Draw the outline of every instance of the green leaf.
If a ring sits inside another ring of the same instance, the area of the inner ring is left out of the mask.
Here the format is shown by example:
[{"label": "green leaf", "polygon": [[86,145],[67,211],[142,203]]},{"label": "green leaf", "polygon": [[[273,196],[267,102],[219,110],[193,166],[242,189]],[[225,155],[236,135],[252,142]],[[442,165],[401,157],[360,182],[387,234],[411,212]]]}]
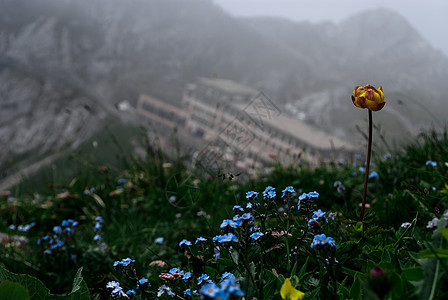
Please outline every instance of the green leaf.
[{"label": "green leaf", "polygon": [[46,299],[49,295],[49,291],[42,283],[42,282],[35,278],[28,275],[19,275],[8,271],[0,266],[0,281],[3,281],[7,280],[19,283],[23,286],[30,292],[30,296],[34,299]]},{"label": "green leaf", "polygon": [[271,299],[277,289],[277,280],[274,280],[270,282],[263,287],[263,293],[265,298],[267,299]]},{"label": "green leaf", "polygon": [[59,300],[89,300],[90,298],[89,292],[88,288],[86,284],[83,280],[81,275],[82,267],[78,270],[73,283],[72,292],[66,295],[52,295],[48,289],[44,285],[41,281],[34,277],[28,275],[16,274],[8,271],[0,266],[0,281],[4,281],[8,280],[13,282],[18,283],[24,287],[29,293],[31,299],[48,300],[58,299]]},{"label": "green leaf", "polygon": [[297,276],[300,282],[304,277],[306,272],[306,268],[308,263],[309,258],[308,256],[305,262],[302,266]]},{"label": "green leaf", "polygon": [[439,230],[440,232],[447,241],[448,241],[448,228],[442,228]]},{"label": "green leaf", "polygon": [[290,278],[296,274],[297,270],[298,261],[296,259],[296,261],[291,272],[290,277]]},{"label": "green leaf", "polygon": [[279,274],[278,279],[279,281],[280,279],[281,284],[283,284],[285,280],[285,277],[281,274]]},{"label": "green leaf", "polygon": [[411,258],[416,262],[419,263],[419,258],[420,260],[419,254],[416,252],[409,251],[408,253]]},{"label": "green leaf", "polygon": [[216,271],[215,269],[209,266],[205,266],[204,271],[207,274],[212,277],[215,275]]},{"label": "green leaf", "polygon": [[421,251],[417,254],[422,258],[432,258],[436,257],[443,258],[448,258],[448,249],[426,249]]},{"label": "green leaf", "polygon": [[96,194],[92,194],[92,196],[99,205],[104,208],[105,206],[105,204],[103,200]]},{"label": "green leaf", "polygon": [[[246,269],[246,273],[243,280],[241,281],[240,285],[242,289],[245,293],[247,299],[252,299],[257,296],[256,293],[256,286],[255,288],[253,281],[252,283],[252,278],[255,279],[255,266],[252,261]],[[251,277],[250,273],[251,274],[253,275]]]},{"label": "green leaf", "polygon": [[30,299],[30,296],[27,289],[20,284],[15,282],[9,281],[3,281],[0,285],[0,299],[17,300],[26,300]]},{"label": "green leaf", "polygon": [[346,276],[344,279],[339,285],[338,289],[340,290],[345,287],[345,284],[347,280],[349,277],[350,276]]},{"label": "green leaf", "polygon": [[343,267],[342,270],[347,274],[353,277],[354,278],[358,277],[358,276],[364,279],[366,276],[365,274],[357,271],[346,268]]},{"label": "green leaf", "polygon": [[88,299],[90,298],[89,291],[87,285],[83,279],[82,276],[82,272],[83,268],[81,267],[80,267],[77,272],[74,279],[71,293],[68,295],[75,295],[70,299]]},{"label": "green leaf", "polygon": [[357,232],[363,232],[363,223],[361,222],[357,222],[356,225],[353,226],[354,230]]},{"label": "green leaf", "polygon": [[424,278],[424,276],[423,269],[420,267],[411,267],[413,268],[409,268],[403,269],[401,276],[410,281],[418,281]]},{"label": "green leaf", "polygon": [[348,281],[349,276],[348,274],[340,284],[339,283],[338,290],[340,295],[340,299],[348,299],[349,297],[349,291],[345,286],[347,279]]},{"label": "green leaf", "polygon": [[440,279],[440,261],[435,258],[424,258],[420,260],[420,261],[424,271],[424,278],[422,282],[420,294],[420,299],[426,299],[430,300],[434,299],[436,287],[438,282]]},{"label": "green leaf", "polygon": [[233,266],[234,264],[232,260],[227,258],[221,258],[217,260],[217,263],[221,265],[228,266]]},{"label": "green leaf", "polygon": [[233,260],[235,263],[236,264],[238,264],[239,260],[239,253],[236,251],[232,251],[231,254],[231,256]]},{"label": "green leaf", "polygon": [[384,250],[381,257],[381,262],[385,262],[390,263],[391,261],[391,257],[389,251],[386,249],[384,249]]},{"label": "green leaf", "polygon": [[265,269],[264,268],[265,273],[268,277],[270,281],[275,280],[279,279],[278,278],[277,275],[274,274],[271,270]]},{"label": "green leaf", "polygon": [[359,276],[356,276],[354,281],[350,289],[349,295],[350,293],[350,298],[355,299],[362,299],[361,283],[360,282]]}]

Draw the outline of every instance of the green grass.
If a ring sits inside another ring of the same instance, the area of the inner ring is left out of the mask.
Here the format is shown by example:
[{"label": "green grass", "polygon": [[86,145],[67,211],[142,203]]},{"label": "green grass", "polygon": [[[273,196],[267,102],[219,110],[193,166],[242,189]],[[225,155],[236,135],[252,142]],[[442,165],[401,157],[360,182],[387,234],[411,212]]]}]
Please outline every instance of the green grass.
[{"label": "green grass", "polygon": [[[70,157],[55,162],[54,167],[22,183],[17,200],[0,199],[0,232],[25,235],[29,241],[17,245],[10,243],[0,245],[0,264],[11,272],[29,274],[38,278],[54,293],[67,293],[79,267],[83,267],[83,275],[93,298],[109,298],[105,284],[111,280],[127,281],[119,271],[112,269],[113,262],[129,256],[136,260],[135,268],[139,276],[148,276],[155,289],[163,282],[158,276],[160,270],[149,266],[150,262],[159,259],[166,261],[170,266],[193,270],[192,258],[188,259],[178,245],[183,238],[194,241],[199,235],[209,239],[220,233],[219,227],[223,219],[233,218],[232,207],[236,204],[246,206],[246,192],[253,190],[262,193],[268,185],[276,188],[278,205],[282,207],[281,190],[290,185],[300,194],[315,191],[320,194],[316,207],[326,212],[338,212],[336,221],[322,224],[325,233],[334,238],[338,247],[335,254],[340,263],[322,268],[323,254],[310,248],[313,235],[308,230],[302,235],[301,231],[306,221],[301,215],[309,212],[288,211],[288,216],[255,222],[265,231],[265,243],[278,243],[283,245],[278,255],[263,253],[261,245],[239,249],[246,254],[239,256],[239,263],[231,264],[239,255],[230,256],[223,251],[221,260],[213,260],[211,249],[203,253],[193,247],[193,254],[203,256],[202,271],[217,277],[225,270],[239,274],[241,286],[246,288],[246,294],[263,293],[266,298],[279,298],[280,283],[276,281],[291,276],[293,285],[306,292],[309,299],[331,299],[337,293],[340,299],[348,298],[361,299],[361,294],[375,300],[375,288],[368,274],[373,267],[379,265],[388,273],[388,282],[400,282],[399,286],[394,285],[384,299],[412,299],[435,292],[439,300],[448,295],[447,287],[446,259],[440,259],[440,281],[431,281],[421,275],[435,258],[427,258],[414,254],[431,247],[445,249],[448,241],[432,236],[434,232],[426,228],[427,222],[436,216],[441,218],[448,205],[448,166],[448,140],[446,134],[428,133],[412,143],[394,151],[389,159],[375,156],[371,169],[380,175],[369,181],[367,200],[369,204],[362,231],[357,223],[362,193],[363,177],[359,170],[364,160],[342,163],[333,163],[312,168],[305,164],[290,166],[274,165],[271,172],[248,182],[206,177],[201,170],[187,170],[181,161],[169,161],[162,152],[148,147],[146,160],[134,156],[130,138],[140,139],[138,130],[127,127],[112,127],[85,143]],[[65,246],[49,255],[42,253],[46,248],[36,242],[67,218],[77,220],[79,224]],[[102,240],[107,246],[103,248],[93,241],[95,216],[102,216],[104,220],[101,232]],[[292,225],[293,238],[288,242],[271,237],[268,233],[285,228],[286,224]],[[253,262],[256,285],[250,281],[242,256]],[[10,230],[8,226],[32,223],[37,224],[25,233]],[[286,263],[289,251],[295,252],[297,266],[293,270],[294,262]],[[334,184],[337,179],[346,187],[344,193],[338,193]],[[399,227],[404,222],[413,222],[412,227],[407,232]],[[428,293],[413,285],[412,281],[420,281],[422,287],[429,287]],[[162,245],[153,243],[157,237],[165,237]],[[428,160],[438,162],[436,167],[425,165]],[[260,204],[266,203],[266,213],[274,211],[263,199]],[[271,274],[273,268],[279,274],[278,278]],[[32,191],[39,191],[40,197],[33,196]],[[328,268],[338,269],[332,276]],[[117,183],[120,178],[126,179],[125,183]],[[93,149],[92,142],[97,141],[98,146]],[[94,187],[94,192],[84,193]],[[169,201],[173,195],[177,201]]]}]

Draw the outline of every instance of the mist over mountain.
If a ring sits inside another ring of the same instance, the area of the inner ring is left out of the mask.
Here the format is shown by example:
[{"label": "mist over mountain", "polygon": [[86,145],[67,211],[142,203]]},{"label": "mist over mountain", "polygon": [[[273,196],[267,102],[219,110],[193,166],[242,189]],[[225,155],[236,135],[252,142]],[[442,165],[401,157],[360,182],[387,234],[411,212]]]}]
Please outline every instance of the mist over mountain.
[{"label": "mist over mountain", "polygon": [[446,118],[446,102],[448,89],[446,83],[448,79],[448,60],[440,51],[434,50],[428,42],[404,19],[397,13],[384,9],[377,9],[359,13],[337,24],[327,22],[316,24],[304,22],[300,23],[276,18],[252,18],[245,20],[247,25],[255,29],[264,36],[292,50],[302,57],[306,57],[313,66],[314,71],[321,76],[317,80],[319,87],[312,92],[304,95],[289,86],[284,86],[284,91],[296,92],[285,97],[289,110],[320,127],[339,135],[350,139],[350,126],[361,123],[365,116],[347,105],[347,99],[354,86],[370,83],[377,86],[382,85],[386,93],[387,108],[377,115],[383,125],[392,129],[389,135],[393,138],[399,138],[416,132],[419,128],[430,125],[439,126]]},{"label": "mist over mountain", "polygon": [[343,137],[350,138],[355,124],[361,123],[365,115],[351,106],[350,97],[354,85],[383,85],[387,99],[386,109],[381,112],[385,125],[397,128],[395,135],[411,132],[421,125],[446,116],[445,102],[448,91],[448,59],[433,48],[399,14],[386,10],[365,11],[338,23],[299,23],[277,18],[233,18],[208,0],[0,0],[0,138],[6,147],[0,157],[0,164],[9,157],[32,151],[42,152],[56,150],[65,145],[78,143],[102,128],[109,118],[119,119],[120,115],[115,113],[114,104],[125,99],[134,104],[139,93],[145,93],[179,106],[184,85],[195,81],[197,77],[227,78],[263,91],[287,113],[306,120],[311,124]]}]

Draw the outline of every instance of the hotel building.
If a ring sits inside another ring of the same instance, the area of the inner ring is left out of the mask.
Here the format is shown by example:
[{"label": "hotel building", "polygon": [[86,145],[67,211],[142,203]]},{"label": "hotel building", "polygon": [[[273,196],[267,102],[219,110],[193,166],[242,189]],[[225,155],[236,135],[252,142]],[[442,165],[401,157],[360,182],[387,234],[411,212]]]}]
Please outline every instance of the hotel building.
[{"label": "hotel building", "polygon": [[196,83],[188,84],[184,92],[182,103],[185,108],[180,108],[166,104],[161,101],[144,95],[140,96],[137,106],[137,112],[171,128],[176,127],[183,128],[184,133],[202,140],[206,143],[199,151],[196,158],[199,163],[207,164],[208,161],[214,164],[216,168],[227,169],[255,169],[275,160],[285,164],[291,163],[298,159],[307,161],[314,164],[352,157],[356,150],[354,146],[313,127],[309,126],[305,122],[288,117],[264,94],[230,80],[222,79],[199,78]]}]

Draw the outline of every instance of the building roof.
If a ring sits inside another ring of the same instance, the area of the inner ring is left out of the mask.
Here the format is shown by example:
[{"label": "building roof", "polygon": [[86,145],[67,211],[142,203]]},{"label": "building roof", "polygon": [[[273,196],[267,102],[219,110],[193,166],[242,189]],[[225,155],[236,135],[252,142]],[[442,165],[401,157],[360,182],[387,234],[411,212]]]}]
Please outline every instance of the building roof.
[{"label": "building roof", "polygon": [[[334,136],[330,135],[319,129],[311,126],[300,120],[297,120],[280,113],[279,115],[272,116],[272,118],[263,118],[262,121],[266,123],[270,127],[275,129],[278,131],[303,141],[311,146],[321,150],[342,149],[349,151],[355,151],[357,148],[353,145]],[[245,105],[232,104],[243,112]]]},{"label": "building roof", "polygon": [[[283,114],[280,112],[270,118],[263,118],[262,121],[267,123],[269,127],[273,128],[280,132],[282,132],[304,142],[317,149],[324,150],[339,149],[343,149],[347,151],[354,151],[358,150],[355,146],[334,136],[328,134],[322,130],[309,125],[300,120],[294,119]],[[206,85],[228,93],[246,96],[255,96],[260,93],[256,90],[245,86],[231,80],[210,78],[198,78],[198,83]],[[246,110],[248,103],[228,103],[242,112]]]}]

